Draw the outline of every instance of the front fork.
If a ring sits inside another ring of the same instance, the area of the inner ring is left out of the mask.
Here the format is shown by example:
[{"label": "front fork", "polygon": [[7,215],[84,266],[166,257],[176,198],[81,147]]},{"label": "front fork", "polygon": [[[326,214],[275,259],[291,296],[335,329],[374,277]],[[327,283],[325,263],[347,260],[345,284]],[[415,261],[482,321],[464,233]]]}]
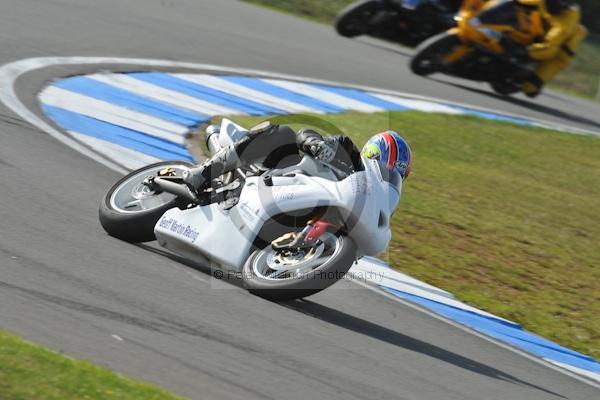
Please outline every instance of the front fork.
[{"label": "front fork", "polygon": [[301,235],[304,235],[304,241],[311,244],[317,241],[324,233],[329,232],[335,232],[339,230],[339,226],[332,223],[327,222],[323,220],[319,220],[311,224],[308,224],[301,233]]},{"label": "front fork", "polygon": [[330,232],[339,232],[341,226],[322,220],[311,220],[302,231],[298,233],[293,233],[287,234],[275,240],[271,244],[274,249],[279,251],[305,249],[314,247],[325,233]]}]

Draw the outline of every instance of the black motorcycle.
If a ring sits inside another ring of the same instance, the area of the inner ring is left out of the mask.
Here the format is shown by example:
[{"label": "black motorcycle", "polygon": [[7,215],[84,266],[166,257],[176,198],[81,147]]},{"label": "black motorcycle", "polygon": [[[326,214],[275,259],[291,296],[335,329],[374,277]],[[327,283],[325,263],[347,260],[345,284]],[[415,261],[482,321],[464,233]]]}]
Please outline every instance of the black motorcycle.
[{"label": "black motorcycle", "polygon": [[354,37],[365,35],[399,43],[406,46],[414,47],[429,38],[454,26],[454,17],[460,5],[460,1],[450,0],[364,0],[352,4],[341,11],[335,20],[335,28],[340,35],[347,37]]}]

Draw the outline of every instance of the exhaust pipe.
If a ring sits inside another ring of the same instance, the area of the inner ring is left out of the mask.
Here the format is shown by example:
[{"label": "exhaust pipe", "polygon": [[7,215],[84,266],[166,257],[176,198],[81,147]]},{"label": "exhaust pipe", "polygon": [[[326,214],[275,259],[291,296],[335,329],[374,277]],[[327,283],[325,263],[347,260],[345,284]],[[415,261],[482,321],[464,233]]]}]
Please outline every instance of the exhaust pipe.
[{"label": "exhaust pipe", "polygon": [[170,193],[187,200],[193,203],[198,203],[199,201],[198,197],[184,184],[177,183],[170,180],[159,177],[155,177],[152,182],[153,186],[159,189],[164,192]]}]

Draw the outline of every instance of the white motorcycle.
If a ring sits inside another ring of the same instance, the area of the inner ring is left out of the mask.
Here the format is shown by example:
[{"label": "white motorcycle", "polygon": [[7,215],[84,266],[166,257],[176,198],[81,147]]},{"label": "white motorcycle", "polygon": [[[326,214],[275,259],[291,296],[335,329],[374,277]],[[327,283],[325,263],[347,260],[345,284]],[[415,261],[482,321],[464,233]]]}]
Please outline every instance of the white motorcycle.
[{"label": "white motorcycle", "polygon": [[[211,187],[198,194],[191,191],[182,181],[182,172],[193,165],[179,161],[166,161],[150,165],[130,173],[110,188],[100,205],[100,222],[109,235],[130,242],[145,242],[155,240],[162,246],[177,254],[242,278],[244,286],[254,294],[273,300],[285,300],[305,297],[321,291],[343,278],[354,262],[362,256],[375,256],[384,251],[391,239],[390,220],[401,194],[402,180],[400,176],[390,172],[377,161],[363,158],[364,169],[346,177],[339,171],[306,155],[295,164],[279,169],[268,170],[259,162],[225,174],[211,182]],[[206,140],[212,153],[253,132],[223,118],[222,127]]]}]

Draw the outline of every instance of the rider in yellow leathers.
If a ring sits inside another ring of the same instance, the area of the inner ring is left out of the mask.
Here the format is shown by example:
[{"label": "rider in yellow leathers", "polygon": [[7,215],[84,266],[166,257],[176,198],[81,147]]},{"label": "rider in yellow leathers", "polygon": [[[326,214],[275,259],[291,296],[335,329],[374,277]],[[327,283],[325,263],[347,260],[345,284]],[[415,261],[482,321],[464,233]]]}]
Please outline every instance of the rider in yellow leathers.
[{"label": "rider in yellow leathers", "polygon": [[[581,12],[579,5],[573,0],[545,0],[544,20],[548,27],[544,38],[539,42],[535,43],[528,48],[529,58],[540,62],[535,72],[522,87],[523,92],[530,97],[535,97],[540,93],[545,83],[552,79],[570,64],[580,43],[587,35],[587,29],[580,24]],[[516,0],[523,4],[532,3],[539,3],[539,0]]]}]

